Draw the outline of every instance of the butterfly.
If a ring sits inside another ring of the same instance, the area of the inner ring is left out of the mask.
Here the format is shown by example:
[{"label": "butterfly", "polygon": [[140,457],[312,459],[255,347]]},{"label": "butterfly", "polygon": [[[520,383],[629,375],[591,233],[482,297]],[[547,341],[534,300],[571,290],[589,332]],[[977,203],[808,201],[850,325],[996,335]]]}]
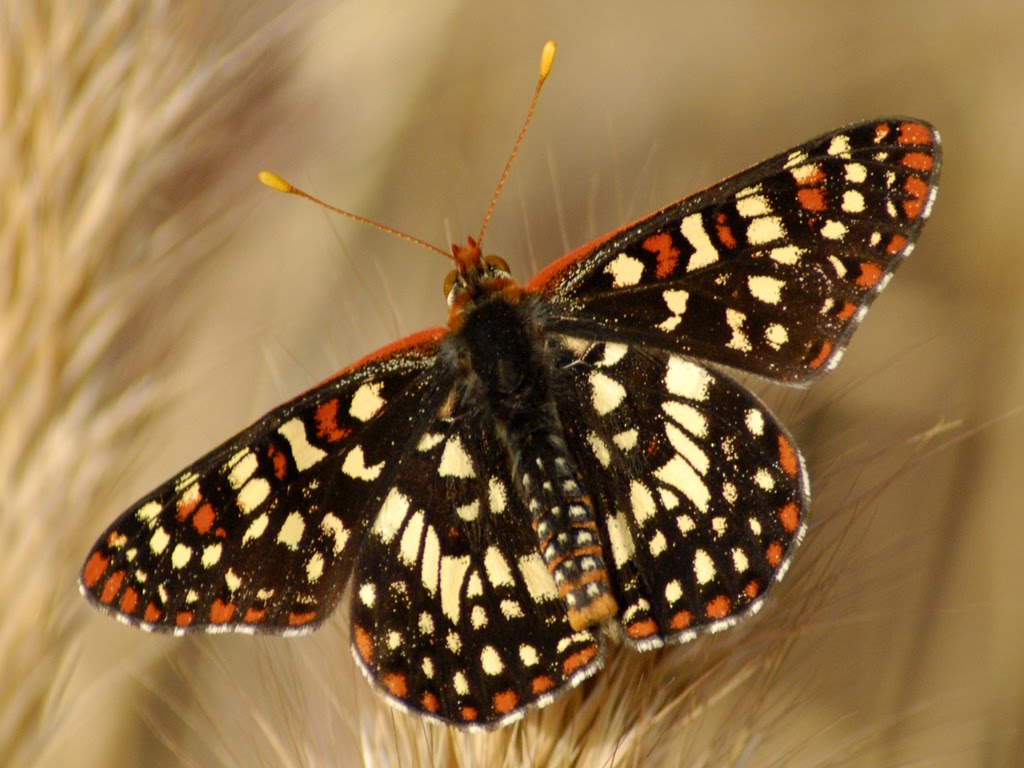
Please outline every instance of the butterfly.
[{"label": "butterfly", "polygon": [[935,201],[940,160],[939,134],[919,119],[889,118],[854,124],[820,136],[575,250],[520,285],[503,259],[485,254],[474,239],[452,249],[455,268],[446,281],[448,324],[409,336],[373,353],[269,413],[138,501],[112,523],[90,551],[81,573],[81,592],[100,610],[146,631],[305,634],[327,620],[347,592],[354,658],[376,690],[398,707],[447,724],[477,729],[501,726],[553,701],[602,668],[608,636],[640,652],[729,627],[760,608],[769,588],[783,576],[804,533],[810,488],[804,461],[791,436],[769,411],[726,371],[733,368],[783,384],[804,385],[835,367],[869,306],[910,251]]}]

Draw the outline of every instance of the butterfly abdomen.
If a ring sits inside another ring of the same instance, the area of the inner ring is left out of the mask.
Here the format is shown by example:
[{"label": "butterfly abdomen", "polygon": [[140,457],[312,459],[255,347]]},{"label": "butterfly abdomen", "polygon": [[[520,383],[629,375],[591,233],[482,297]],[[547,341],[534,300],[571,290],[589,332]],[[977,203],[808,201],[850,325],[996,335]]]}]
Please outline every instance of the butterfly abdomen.
[{"label": "butterfly abdomen", "polygon": [[551,363],[543,346],[543,334],[538,331],[542,323],[531,301],[510,301],[505,293],[495,292],[474,303],[465,313],[457,336],[464,360],[464,373],[470,380],[469,388],[482,390],[476,401],[485,401],[501,441],[507,449],[513,477],[537,537],[539,551],[567,608],[570,625],[581,630],[615,614],[618,609],[612,593],[592,501],[581,487],[579,471],[571,460],[552,392]]}]

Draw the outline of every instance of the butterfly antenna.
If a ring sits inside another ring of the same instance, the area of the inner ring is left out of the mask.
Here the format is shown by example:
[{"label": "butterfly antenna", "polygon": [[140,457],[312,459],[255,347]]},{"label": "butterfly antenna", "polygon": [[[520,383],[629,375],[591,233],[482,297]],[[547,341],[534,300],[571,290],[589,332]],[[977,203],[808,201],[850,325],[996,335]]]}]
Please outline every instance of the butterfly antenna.
[{"label": "butterfly antenna", "polygon": [[275,173],[264,170],[257,175],[261,183],[276,191],[304,198],[324,208],[405,240],[440,254],[449,260],[453,260],[453,255],[423,240],[373,220],[353,213],[329,204],[291,184]]},{"label": "butterfly antenna", "polygon": [[504,185],[509,175],[511,167],[530,124],[544,83],[552,67],[556,51],[556,45],[554,41],[548,41],[543,47],[538,78],[524,123],[510,153],[484,218],[477,241],[478,245],[482,243],[486,229]]}]

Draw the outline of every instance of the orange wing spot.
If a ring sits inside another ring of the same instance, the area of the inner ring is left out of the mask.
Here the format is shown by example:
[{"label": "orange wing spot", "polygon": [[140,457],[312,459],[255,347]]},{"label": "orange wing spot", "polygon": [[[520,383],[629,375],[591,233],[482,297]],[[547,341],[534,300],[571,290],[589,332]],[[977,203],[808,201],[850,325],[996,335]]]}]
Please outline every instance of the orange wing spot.
[{"label": "orange wing spot", "polygon": [[512,711],[517,705],[519,700],[517,694],[512,690],[507,690],[495,694],[493,698],[493,707],[495,711],[501,714],[506,714]]},{"label": "orange wing spot", "polygon": [[388,673],[381,676],[381,681],[390,693],[399,698],[406,698],[408,694],[408,685],[406,676],[401,673]]},{"label": "orange wing spot", "polygon": [[215,624],[219,624],[229,622],[233,617],[237,606],[233,603],[227,603],[217,598],[210,607],[210,621]]},{"label": "orange wing spot", "polygon": [[122,613],[129,614],[133,614],[137,606],[138,598],[137,592],[129,586],[125,591],[120,603],[120,609]]},{"label": "orange wing spot", "polygon": [[550,677],[543,675],[533,678],[531,686],[532,693],[537,695],[541,694],[555,686],[555,682]]},{"label": "orange wing spot", "polygon": [[721,619],[727,617],[732,611],[732,602],[724,595],[720,595],[705,603],[705,612],[708,618],[713,619]]},{"label": "orange wing spot", "polygon": [[905,192],[910,195],[910,199],[904,200],[903,205],[904,211],[908,218],[912,219],[916,218],[921,212],[924,206],[924,200],[928,190],[928,184],[923,180],[915,176],[911,176],[906,181],[903,186]]},{"label": "orange wing spot", "polygon": [[822,342],[821,347],[816,357],[808,362],[808,367],[813,370],[819,368],[830,356],[832,352],[833,346],[831,342],[827,340]]},{"label": "orange wing spot", "polygon": [[143,620],[147,622],[154,623],[162,616],[162,612],[157,607],[154,603],[150,602],[147,605],[143,615]]},{"label": "orange wing spot", "polygon": [[423,709],[432,713],[436,713],[439,708],[439,701],[436,695],[430,692],[425,692],[422,696],[420,702]]},{"label": "orange wing spot", "polygon": [[898,138],[897,143],[901,145],[928,145],[932,144],[932,134],[926,127],[919,123],[906,122],[899,125],[899,130],[900,134]]},{"label": "orange wing spot", "polygon": [[876,125],[875,132],[875,141],[878,142],[884,139],[889,134],[891,130],[890,126],[886,123],[880,123]]},{"label": "orange wing spot", "polygon": [[760,592],[760,586],[758,580],[752,580],[746,584],[743,591],[745,596],[750,599],[756,598]]},{"label": "orange wing spot", "polygon": [[108,604],[113,601],[122,586],[125,575],[125,570],[114,571],[106,580],[99,598],[101,603]]},{"label": "orange wing spot", "polygon": [[310,611],[303,613],[290,612],[288,616],[288,624],[291,626],[302,626],[314,620],[317,616],[317,611]]},{"label": "orange wing spot", "polygon": [[181,611],[176,614],[175,619],[175,624],[179,627],[186,627],[192,624],[193,614],[191,611]]},{"label": "orange wing spot", "polygon": [[222,527],[218,527],[214,532],[215,537],[220,538],[226,538],[227,534],[225,529]]},{"label": "orange wing spot", "polygon": [[579,669],[585,666],[595,657],[597,649],[595,645],[591,645],[569,656],[563,663],[563,672],[565,676],[569,676]]},{"label": "orange wing spot", "polygon": [[261,622],[264,618],[266,614],[266,609],[257,609],[251,607],[247,609],[242,621],[246,623],[255,624]]},{"label": "orange wing spot", "polygon": [[337,421],[339,402],[336,398],[322,404],[317,410],[315,416],[318,436],[330,442],[337,442],[344,439],[351,433],[351,429],[341,429]]},{"label": "orange wing spot", "polygon": [[788,533],[794,533],[797,529],[799,524],[800,510],[798,505],[794,502],[790,502],[778,510],[778,518],[784,530]]},{"label": "orange wing spot", "polygon": [[791,477],[796,477],[799,470],[799,462],[795,450],[789,441],[785,436],[780,434],[778,437],[779,461],[781,467],[786,474]]},{"label": "orange wing spot", "polygon": [[476,708],[467,706],[461,709],[461,715],[464,721],[474,721],[478,719],[478,712]]},{"label": "orange wing spot", "polygon": [[728,224],[724,212],[719,212],[716,217],[716,229],[719,240],[725,247],[731,250],[736,247],[737,243],[736,239],[731,229]]},{"label": "orange wing spot", "polygon": [[806,211],[823,211],[827,209],[827,204],[822,190],[818,188],[813,188],[805,187],[798,190],[797,195],[800,204]]},{"label": "orange wing spot", "polygon": [[644,620],[632,623],[626,628],[627,634],[634,639],[638,639],[651,636],[657,632],[657,624],[649,618]]},{"label": "orange wing spot", "polygon": [[872,262],[864,262],[860,264],[860,274],[855,281],[857,286],[863,288],[870,288],[877,284],[881,278],[883,273],[881,266]]},{"label": "orange wing spot", "polygon": [[850,319],[855,313],[857,309],[857,305],[847,302],[843,306],[835,315],[836,319],[843,321]]},{"label": "orange wing spot", "polygon": [[929,172],[932,170],[934,163],[933,157],[929,154],[917,152],[912,152],[904,156],[901,162],[904,166],[916,171]]},{"label": "orange wing spot", "polygon": [[359,625],[355,625],[354,632],[354,638],[357,651],[365,663],[372,666],[374,659],[374,649],[371,635],[363,628]]},{"label": "orange wing spot", "polygon": [[110,556],[104,556],[96,550],[89,558],[82,572],[82,582],[88,589],[92,589],[106,570],[110,562]]},{"label": "orange wing spot", "polygon": [[905,246],[907,242],[907,238],[901,234],[895,234],[886,246],[886,252],[890,254],[894,254],[902,250]]},{"label": "orange wing spot", "polygon": [[268,447],[267,453],[273,465],[273,471],[278,480],[283,480],[287,473],[287,457],[272,445]]},{"label": "orange wing spot", "polygon": [[216,518],[216,514],[212,506],[207,502],[198,509],[193,517],[192,522],[194,529],[201,535],[206,535],[211,529]]},{"label": "orange wing spot", "polygon": [[692,622],[693,616],[691,612],[686,610],[681,610],[672,617],[669,624],[670,627],[675,630],[682,630],[688,627]]},{"label": "orange wing spot", "polygon": [[768,563],[774,568],[778,566],[782,559],[783,553],[783,549],[780,542],[774,541],[769,544],[765,552]]},{"label": "orange wing spot", "polygon": [[644,249],[651,253],[657,254],[657,260],[656,275],[657,279],[663,279],[672,274],[677,267],[680,251],[672,246],[672,239],[670,234],[661,232],[646,239],[643,244]]}]

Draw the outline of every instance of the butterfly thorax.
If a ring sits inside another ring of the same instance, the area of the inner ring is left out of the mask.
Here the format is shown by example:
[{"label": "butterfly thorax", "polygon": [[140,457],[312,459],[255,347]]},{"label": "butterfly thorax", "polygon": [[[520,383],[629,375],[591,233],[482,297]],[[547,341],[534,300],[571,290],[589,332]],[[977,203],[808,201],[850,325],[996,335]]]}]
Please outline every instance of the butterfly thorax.
[{"label": "butterfly thorax", "polygon": [[526,293],[502,271],[474,272],[463,278],[462,288],[452,304],[451,341],[457,363],[462,403],[487,408],[486,423],[492,424],[507,453],[510,470],[537,537],[539,551],[567,608],[570,624],[579,631],[617,613],[617,605],[613,597],[592,501],[583,490],[579,471],[569,452],[551,386],[557,368],[544,344],[543,305],[537,297]]}]

